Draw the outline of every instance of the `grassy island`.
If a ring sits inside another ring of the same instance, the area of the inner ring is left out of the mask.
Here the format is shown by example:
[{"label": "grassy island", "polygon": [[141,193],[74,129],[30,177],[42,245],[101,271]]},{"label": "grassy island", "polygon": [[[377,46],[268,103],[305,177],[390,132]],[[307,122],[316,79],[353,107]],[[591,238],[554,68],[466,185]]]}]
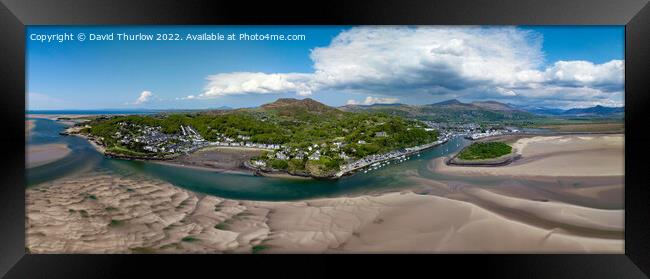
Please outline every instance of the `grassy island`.
[{"label": "grassy island", "polygon": [[506,155],[512,152],[512,147],[502,142],[481,142],[479,143],[474,143],[468,147],[463,150],[458,156],[459,159],[464,160],[477,160],[490,159],[497,158],[501,156]]}]

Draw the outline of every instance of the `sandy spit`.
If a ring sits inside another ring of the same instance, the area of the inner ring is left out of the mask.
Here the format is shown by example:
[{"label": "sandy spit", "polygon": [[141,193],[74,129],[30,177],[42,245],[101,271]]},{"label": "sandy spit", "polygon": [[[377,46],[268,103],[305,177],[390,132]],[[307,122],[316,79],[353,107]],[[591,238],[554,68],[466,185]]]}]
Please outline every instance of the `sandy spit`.
[{"label": "sandy spit", "polygon": [[435,160],[433,171],[444,174],[459,175],[487,175],[510,176],[561,176],[565,177],[578,176],[609,176],[624,175],[624,137],[621,133],[612,135],[579,135],[556,136],[538,136],[519,139],[511,145],[523,156],[518,160],[506,166],[492,167],[454,166],[445,165],[443,157]]},{"label": "sandy spit", "polygon": [[54,143],[52,144],[27,145],[26,150],[27,155],[26,160],[27,168],[35,167],[47,164],[58,160],[69,155],[71,151],[66,144],[60,143]]}]

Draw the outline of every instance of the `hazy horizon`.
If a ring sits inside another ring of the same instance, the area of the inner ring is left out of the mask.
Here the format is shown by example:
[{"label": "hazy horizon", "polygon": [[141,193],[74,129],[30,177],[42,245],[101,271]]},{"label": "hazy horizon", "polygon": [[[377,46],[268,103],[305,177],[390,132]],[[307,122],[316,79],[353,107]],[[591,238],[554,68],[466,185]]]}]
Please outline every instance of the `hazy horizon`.
[{"label": "hazy horizon", "polygon": [[[122,108],[109,108],[81,109],[77,108],[65,109],[27,109],[25,113],[36,112],[48,112],[71,111],[101,111],[110,112],[114,111],[123,112],[132,112],[155,111],[188,111],[195,110],[200,111],[207,110],[230,109],[235,109],[256,108],[267,103],[256,106],[234,107],[228,106],[197,108],[148,108],[144,107]],[[387,103],[365,104],[345,104],[331,107],[341,107],[351,105],[365,106],[380,105],[428,105],[453,100],[457,100],[463,103],[469,104],[473,102],[482,102],[497,101],[495,100],[471,101],[466,102],[456,99],[448,99],[445,100],[428,104],[407,104],[398,102],[396,103]],[[294,99],[301,100],[309,98],[327,105],[326,103],[320,100],[308,97],[300,98],[293,98],[289,97],[289,99]],[[605,107],[624,108],[624,104],[620,106],[602,106]],[[574,108],[588,108],[602,105],[595,105],[588,107],[571,107]],[[558,109],[553,107],[542,107],[549,109]],[[503,103],[503,104],[512,106],[514,104]],[[522,106],[514,106],[514,108],[518,108]]]}]

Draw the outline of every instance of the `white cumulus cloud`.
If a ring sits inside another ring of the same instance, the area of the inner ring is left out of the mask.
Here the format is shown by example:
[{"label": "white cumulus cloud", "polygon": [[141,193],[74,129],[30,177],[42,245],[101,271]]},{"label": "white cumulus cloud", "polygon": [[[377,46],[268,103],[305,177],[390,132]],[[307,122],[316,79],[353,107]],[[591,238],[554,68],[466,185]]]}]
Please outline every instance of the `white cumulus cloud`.
[{"label": "white cumulus cloud", "polygon": [[310,55],[314,71],[306,73],[272,73],[250,72],[221,73],[207,77],[208,83],[197,98],[211,98],[229,95],[293,93],[304,96],[323,90],[372,94],[387,99],[410,94],[453,95],[469,99],[510,98],[521,101],[549,101],[561,94],[562,100],[576,100],[587,97],[601,100],[623,96],[624,64],[622,60],[614,60],[600,64],[584,61],[557,61],[545,67],[542,47],[543,37],[537,32],[511,27],[435,26],[415,27],[357,27],[341,32],[326,46],[314,48]]},{"label": "white cumulus cloud", "polygon": [[542,60],[540,37],[531,32],[519,30],[515,28],[448,27],[360,27],[343,32],[333,39],[329,46],[315,49],[311,53],[317,82],[327,87],[359,89],[387,93],[397,90],[406,92],[415,89],[436,91],[441,90],[458,90],[484,83],[511,83],[515,73],[531,68]]},{"label": "white cumulus cloud", "polygon": [[154,95],[151,91],[146,91],[146,90],[141,92],[139,97],[137,98],[135,102],[131,103],[134,105],[139,105],[144,104],[150,102]]},{"label": "white cumulus cloud", "polygon": [[367,97],[366,97],[363,103],[366,105],[377,104],[389,104],[396,103],[400,100],[397,98],[381,98],[369,96]]},{"label": "white cumulus cloud", "polygon": [[207,98],[231,95],[249,94],[253,93],[258,94],[276,94],[280,93],[293,92],[303,96],[311,95],[311,89],[309,85],[310,75],[306,74],[298,74],[294,73],[282,74],[250,73],[252,72],[237,72],[233,73],[225,73],[213,75],[208,77],[208,82],[204,92],[198,97]]},{"label": "white cumulus cloud", "polygon": [[547,81],[557,84],[567,86],[578,87],[587,86],[606,90],[612,88],[617,89],[617,87],[622,86],[624,81],[624,62],[621,60],[613,60],[609,62],[601,64],[597,64],[587,61],[561,61],[555,62],[553,66],[546,69],[545,73]]},{"label": "white cumulus cloud", "polygon": [[348,105],[357,105],[361,104],[365,105],[380,104],[391,104],[396,103],[400,100],[397,98],[393,98],[389,97],[383,98],[379,97],[367,96],[364,100],[364,101],[360,103],[359,101],[353,99],[349,99],[346,103]]}]

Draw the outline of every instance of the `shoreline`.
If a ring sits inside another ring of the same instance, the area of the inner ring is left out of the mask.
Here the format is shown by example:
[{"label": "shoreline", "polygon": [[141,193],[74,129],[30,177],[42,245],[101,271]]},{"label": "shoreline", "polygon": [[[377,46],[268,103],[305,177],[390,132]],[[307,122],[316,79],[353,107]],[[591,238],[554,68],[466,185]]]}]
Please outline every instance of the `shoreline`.
[{"label": "shoreline", "polygon": [[33,168],[49,164],[55,162],[64,158],[70,155],[72,151],[66,144],[60,143],[50,143],[46,144],[34,144],[36,145],[28,144],[26,147],[26,159],[25,161],[27,169]]},{"label": "shoreline", "polygon": [[260,172],[258,173],[254,173],[254,175],[266,177],[276,178],[291,179],[301,180],[305,180],[320,179],[310,176],[295,175],[285,172],[279,172],[275,173],[271,172]]},{"label": "shoreline", "polygon": [[449,159],[445,160],[445,164],[449,166],[486,167],[496,167],[505,166],[510,164],[520,159],[521,159],[521,154],[514,152],[494,158],[487,159],[473,160],[464,160],[458,159],[458,155],[461,152],[458,152]]},{"label": "shoreline", "polygon": [[[409,149],[413,149],[397,156],[390,157],[383,159],[372,161],[345,171],[340,171],[326,176],[302,175],[289,173],[288,171],[276,170],[265,170],[259,167],[253,166],[247,162],[243,163],[245,167],[253,171],[260,176],[288,178],[326,180],[337,180],[343,177],[352,175],[362,169],[372,165],[397,159],[404,156],[409,156],[439,146],[448,142],[448,138],[443,141],[425,144],[425,147],[417,148],[419,146],[407,148]],[[362,158],[356,161],[364,160]],[[380,156],[385,154],[379,154]]]},{"label": "shoreline", "polygon": [[[407,151],[402,154],[378,160],[372,161],[356,167],[343,171],[336,172],[326,176],[321,176],[294,174],[281,170],[265,170],[256,166],[251,165],[247,160],[239,167],[242,171],[249,170],[255,175],[270,177],[305,179],[336,180],[342,177],[351,175],[364,168],[374,164],[396,159],[403,156],[409,156],[447,143],[450,139],[446,138],[444,140],[419,146],[407,148]],[[185,155],[189,155],[201,152],[221,149],[245,151],[268,151],[268,149],[247,147],[213,146],[206,146],[198,149],[188,154],[175,154],[170,157],[159,158],[153,157],[141,157],[107,152],[106,148],[90,137],[78,133],[78,129],[74,127],[69,127],[59,134],[66,136],[77,136],[86,139],[97,151],[110,158],[129,160],[136,160],[155,162],[166,162],[170,165],[185,167],[195,167],[207,170],[222,172],[227,169],[204,166],[189,165],[178,162],[169,162]],[[379,154],[380,156],[385,154]]]},{"label": "shoreline", "polygon": [[485,159],[464,160],[457,157],[466,149],[473,145],[475,143],[472,143],[452,155],[449,159],[445,160],[445,164],[449,166],[465,166],[472,167],[470,166],[483,167],[494,167],[505,166],[510,164],[516,161],[521,158],[521,154],[516,148],[512,147],[510,153],[498,157]]},{"label": "shoreline", "polygon": [[560,132],[538,133],[518,133],[501,135],[497,135],[481,138],[474,140],[470,140],[473,142],[478,142],[489,141],[502,138],[506,140],[515,138],[526,138],[540,136],[569,136],[573,135],[577,136],[586,135],[625,135],[624,131],[614,131],[610,132],[606,131],[604,132]]},{"label": "shoreline", "polygon": [[97,143],[92,139],[84,135],[77,133],[72,133],[68,131],[72,128],[70,127],[63,131],[65,132],[59,133],[63,136],[74,136],[82,138],[89,142],[90,144],[93,148],[104,156],[106,156],[106,152],[105,148],[101,145]]},{"label": "shoreline", "polygon": [[182,163],[169,160],[150,160],[151,163],[158,164],[168,166],[185,168],[213,172],[220,173],[237,174],[254,175],[254,173],[246,170],[242,168],[238,169],[234,169],[220,168],[205,166],[200,166],[188,164],[182,164]]},{"label": "shoreline", "polygon": [[431,143],[423,145],[424,147],[417,146],[406,149],[413,149],[408,151],[398,156],[390,157],[385,159],[369,162],[364,165],[347,170],[341,174],[337,173],[336,176],[340,177],[353,174],[358,171],[366,167],[374,164],[392,160],[405,156],[409,156],[435,147],[440,146],[448,142],[450,138],[445,138],[444,140]]},{"label": "shoreline", "polygon": [[[528,137],[509,137],[502,140],[514,140],[511,145],[516,150],[519,157],[508,164],[496,165],[464,165],[448,164],[449,157],[441,157],[433,160],[434,167],[432,171],[443,174],[466,176],[507,176],[511,177],[532,176],[547,176],[551,177],[572,176],[598,177],[605,176],[624,176],[624,134],[573,134],[571,135],[540,135]],[[454,154],[452,158],[458,155]]]}]

